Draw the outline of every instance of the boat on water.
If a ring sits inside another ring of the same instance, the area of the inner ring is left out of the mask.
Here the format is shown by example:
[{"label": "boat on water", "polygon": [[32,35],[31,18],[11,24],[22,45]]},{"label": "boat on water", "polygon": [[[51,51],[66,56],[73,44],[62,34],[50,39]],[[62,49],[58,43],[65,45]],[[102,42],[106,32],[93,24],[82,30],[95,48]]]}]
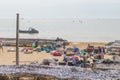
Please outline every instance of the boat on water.
[{"label": "boat on water", "polygon": [[32,34],[39,33],[39,31],[35,29],[30,27],[28,30],[19,30],[19,33],[25,33]]}]

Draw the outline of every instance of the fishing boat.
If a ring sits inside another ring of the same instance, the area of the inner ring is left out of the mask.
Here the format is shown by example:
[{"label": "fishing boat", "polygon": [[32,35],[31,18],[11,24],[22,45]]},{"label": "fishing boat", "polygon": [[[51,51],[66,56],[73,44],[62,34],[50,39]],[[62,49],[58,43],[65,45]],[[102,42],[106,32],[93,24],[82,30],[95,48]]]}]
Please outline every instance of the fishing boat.
[{"label": "fishing boat", "polygon": [[25,33],[32,34],[39,33],[39,31],[35,29],[30,27],[28,30],[19,30],[19,33]]}]

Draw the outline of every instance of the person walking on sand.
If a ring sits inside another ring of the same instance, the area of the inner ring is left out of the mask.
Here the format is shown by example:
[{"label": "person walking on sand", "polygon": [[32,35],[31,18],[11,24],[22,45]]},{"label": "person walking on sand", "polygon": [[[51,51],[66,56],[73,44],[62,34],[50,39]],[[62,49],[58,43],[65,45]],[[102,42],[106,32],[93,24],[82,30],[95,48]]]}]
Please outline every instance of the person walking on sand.
[{"label": "person walking on sand", "polygon": [[38,40],[35,40],[32,44],[32,48],[34,48],[38,47]]},{"label": "person walking on sand", "polygon": [[0,50],[1,48],[3,53],[3,51],[2,40],[1,42],[0,40]]},{"label": "person walking on sand", "polygon": [[63,48],[65,51],[66,46],[66,42],[64,40],[63,44]]}]

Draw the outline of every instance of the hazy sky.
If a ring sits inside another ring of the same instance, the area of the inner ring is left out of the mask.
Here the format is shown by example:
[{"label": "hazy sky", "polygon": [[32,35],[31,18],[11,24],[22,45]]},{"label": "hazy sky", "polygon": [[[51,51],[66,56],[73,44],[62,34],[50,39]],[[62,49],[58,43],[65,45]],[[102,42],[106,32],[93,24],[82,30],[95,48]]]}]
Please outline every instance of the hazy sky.
[{"label": "hazy sky", "polygon": [[14,18],[16,15],[16,13],[21,13],[19,14],[23,17],[32,18],[120,18],[120,0],[0,0],[0,18]]}]

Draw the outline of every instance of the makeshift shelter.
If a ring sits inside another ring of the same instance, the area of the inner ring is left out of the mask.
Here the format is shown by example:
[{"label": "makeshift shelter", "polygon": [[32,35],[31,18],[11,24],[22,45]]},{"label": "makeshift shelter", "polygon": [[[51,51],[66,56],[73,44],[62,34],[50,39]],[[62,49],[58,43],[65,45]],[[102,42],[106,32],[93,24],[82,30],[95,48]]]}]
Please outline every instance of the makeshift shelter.
[{"label": "makeshift shelter", "polygon": [[80,51],[79,50],[79,48],[78,47],[74,47],[74,52]]},{"label": "makeshift shelter", "polygon": [[115,42],[114,42],[110,45],[107,46],[107,49],[108,53],[116,53],[120,54],[120,41],[119,40],[115,40]]}]

